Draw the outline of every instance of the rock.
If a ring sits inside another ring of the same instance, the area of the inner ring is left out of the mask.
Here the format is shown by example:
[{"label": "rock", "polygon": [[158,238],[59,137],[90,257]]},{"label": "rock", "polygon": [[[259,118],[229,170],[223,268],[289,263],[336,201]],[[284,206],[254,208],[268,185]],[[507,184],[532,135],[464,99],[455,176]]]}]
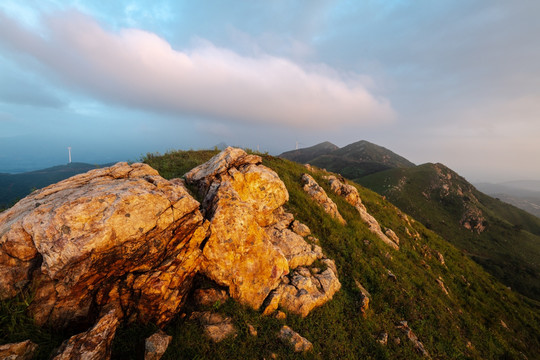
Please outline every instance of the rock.
[{"label": "rock", "polygon": [[389,270],[388,269],[387,274],[388,277],[391,281],[396,282],[397,282],[397,277]]},{"label": "rock", "polygon": [[402,321],[395,327],[402,331],[412,343],[416,351],[425,357],[430,358],[429,354],[422,343],[422,342],[419,341],[417,337],[414,333],[409,327],[407,321]]},{"label": "rock", "polygon": [[149,337],[145,341],[145,349],[144,360],[159,360],[163,355],[167,349],[171,340],[172,340],[172,336],[167,335],[167,334],[160,330]]},{"label": "rock", "polygon": [[399,245],[400,241],[399,237],[398,237],[392,229],[386,229],[385,234],[388,238],[389,238],[395,243]]},{"label": "rock", "polygon": [[284,320],[288,317],[287,316],[283,311],[277,311],[275,315],[275,318],[279,320]]},{"label": "rock", "polygon": [[34,192],[0,215],[0,298],[10,298],[31,282],[37,291],[29,310],[38,325],[48,324],[57,327],[67,327],[74,323],[90,323],[96,314],[102,314],[112,307],[116,308],[120,317],[162,325],[174,317],[189,288],[200,261],[200,244],[207,235],[197,201],[191,197],[180,181],[168,181],[159,176],[155,170],[144,164],[119,163],[111,167],[93,170],[70,178]]},{"label": "rock", "polygon": [[204,329],[205,334],[213,341],[217,343],[231,336],[237,336],[237,331],[233,324],[231,317],[225,317],[218,313],[213,313],[208,311],[206,312],[193,312],[190,319],[197,319]]},{"label": "rock", "polygon": [[53,360],[71,360],[75,359],[94,360],[101,360],[110,359],[112,347],[112,342],[114,338],[119,321],[114,310],[111,310],[96,323],[93,328],[83,333],[73,336],[68,340],[64,341],[56,353],[57,353]]},{"label": "rock", "polygon": [[324,211],[344,225],[346,222],[342,217],[338,210],[337,206],[327,195],[323,188],[319,186],[315,180],[311,176],[307,174],[302,174],[302,181],[304,185],[303,190],[316,202],[324,209]]},{"label": "rock", "polygon": [[435,280],[445,294],[448,296],[449,294],[448,290],[447,290],[443,281],[442,278],[439,277],[439,279],[435,279]]},{"label": "rock", "polygon": [[248,323],[247,325],[248,329],[250,335],[255,337],[259,334],[258,333],[255,327],[252,325]]},{"label": "rock", "polygon": [[287,260],[290,269],[296,268],[299,266],[307,266],[312,264],[316,260],[322,258],[323,255],[322,250],[318,245],[311,245],[304,240],[300,235],[288,229],[279,230],[278,228],[268,227],[265,230],[268,237],[273,245],[280,250]]},{"label": "rock", "polygon": [[377,340],[382,346],[386,345],[388,340],[388,334],[385,332],[381,332],[378,337]]},{"label": "rock", "polygon": [[0,345],[0,359],[11,360],[29,360],[33,358],[36,351],[38,347],[38,345],[29,340],[27,340],[17,343],[12,343],[8,344]]},{"label": "rock", "polygon": [[300,221],[294,220],[291,225],[291,230],[297,234],[303,237],[305,237],[311,234],[311,232],[308,226],[299,222]]},{"label": "rock", "polygon": [[359,281],[355,279],[355,283],[361,294],[360,300],[361,304],[361,312],[363,316],[365,316],[368,309],[371,296],[369,293],[362,285]]},{"label": "rock", "polygon": [[329,183],[333,192],[340,196],[343,196],[347,202],[356,208],[361,218],[368,226],[371,232],[375,234],[384,242],[397,250],[399,249],[398,242],[399,244],[399,239],[392,230],[388,229],[397,239],[397,241],[390,239],[387,234],[383,233],[377,220],[370,214],[368,212],[366,208],[362,202],[357,189],[353,186],[339,180],[336,176],[331,175],[323,177],[330,182]]},{"label": "rock", "polygon": [[443,256],[440,252],[436,251],[436,255],[438,259],[441,264],[441,265],[445,265],[445,261]]},{"label": "rock", "polygon": [[278,338],[292,346],[295,352],[304,352],[311,351],[313,347],[311,342],[294,331],[288,326],[284,325],[281,329],[278,335]]},{"label": "rock", "polygon": [[193,294],[193,298],[195,303],[200,306],[211,306],[219,302],[221,304],[225,303],[229,297],[225,290],[212,288],[206,289],[196,289]]},{"label": "rock", "polygon": [[341,285],[337,277],[337,273],[334,262],[329,259],[323,259],[322,262],[327,268],[323,271],[314,275],[309,269],[302,267],[293,270],[289,276],[290,282],[289,284],[282,283],[278,288],[271,293],[265,304],[264,314],[272,313],[277,309],[278,305],[287,310],[303,317],[307,316],[312,309],[321,305],[332,299],[333,295],[340,289]]},{"label": "rock", "polygon": [[205,163],[188,172],[185,176],[187,182],[197,186],[204,197],[203,204],[205,216],[209,221],[211,234],[204,247],[201,270],[205,275],[219,284],[228,287],[230,296],[242,303],[258,309],[271,290],[278,286],[282,275],[288,274],[289,270],[287,259],[271,242],[264,228],[277,222],[279,217],[284,212],[280,208],[288,199],[287,189],[276,173],[265,166],[260,165],[261,157],[246,154],[243,150],[229,147]]}]

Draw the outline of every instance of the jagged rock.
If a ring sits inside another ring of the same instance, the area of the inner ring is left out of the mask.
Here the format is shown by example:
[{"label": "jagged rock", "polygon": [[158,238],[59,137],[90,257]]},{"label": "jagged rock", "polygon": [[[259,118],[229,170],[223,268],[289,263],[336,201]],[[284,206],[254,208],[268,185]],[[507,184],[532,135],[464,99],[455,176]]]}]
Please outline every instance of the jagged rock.
[{"label": "jagged rock", "polygon": [[387,229],[387,233],[393,234],[397,239],[391,240],[387,234],[383,233],[377,220],[370,214],[368,212],[366,208],[362,202],[357,189],[353,186],[340,181],[336,176],[331,175],[323,177],[330,182],[329,183],[333,192],[340,196],[343,196],[347,202],[356,208],[361,218],[368,226],[371,232],[377,235],[381,240],[395,249],[398,250],[399,239],[391,229]]},{"label": "jagged rock", "polygon": [[222,304],[226,302],[229,297],[225,290],[212,288],[206,289],[196,289],[193,294],[193,298],[195,303],[200,306],[210,306],[215,304],[218,302]]},{"label": "jagged rock", "polygon": [[399,238],[392,229],[386,229],[385,234],[388,238],[389,238],[395,243],[399,246],[400,240]]},{"label": "jagged rock", "polygon": [[17,343],[12,343],[8,344],[0,345],[0,359],[9,360],[28,360],[32,359],[38,347],[38,345],[29,340],[27,340]]},{"label": "jagged rock", "polygon": [[397,282],[397,277],[389,270],[387,270],[387,275],[390,280],[394,282]]},{"label": "jagged rock", "polygon": [[284,325],[281,329],[278,335],[278,338],[292,346],[295,352],[304,352],[311,351],[313,347],[312,343],[310,341],[303,337],[286,325]]},{"label": "jagged rock", "polygon": [[445,294],[448,296],[449,294],[448,290],[447,290],[443,281],[442,278],[439,277],[439,279],[435,279],[435,280]]},{"label": "jagged rock", "polygon": [[145,341],[145,349],[144,360],[159,360],[163,355],[167,349],[171,340],[172,340],[172,336],[166,334],[160,330],[149,337]]},{"label": "jagged rock", "polygon": [[334,262],[329,259],[324,259],[320,261],[327,267],[324,271],[313,275],[310,270],[304,267],[300,267],[292,271],[289,276],[290,280],[289,284],[282,283],[278,288],[271,293],[265,303],[266,307],[263,314],[269,314],[274,312],[279,306],[303,317],[307,316],[312,309],[321,305],[332,299],[333,295],[340,289],[341,285],[337,276],[337,271]]},{"label": "jagged rock", "polygon": [[284,320],[288,317],[287,316],[283,311],[280,311],[278,310],[275,315],[275,318],[279,320]]},{"label": "jagged rock", "polygon": [[322,258],[323,255],[322,250],[319,245],[311,245],[304,240],[303,237],[288,229],[279,230],[278,228],[272,227],[267,227],[265,230],[270,240],[275,247],[278,248],[288,261],[289,267],[291,269],[297,268],[299,266],[307,266],[312,264],[316,260]]},{"label": "jagged rock", "polygon": [[425,348],[422,342],[420,342],[416,335],[414,333],[409,327],[407,321],[402,321],[395,327],[402,331],[412,343],[416,351],[425,357],[430,358],[429,354]]},{"label": "jagged rock", "polygon": [[303,190],[316,202],[324,209],[324,211],[337,220],[342,224],[346,224],[346,221],[342,217],[338,210],[337,206],[327,195],[323,188],[319,186],[315,180],[311,176],[307,174],[302,174],[302,181],[304,185]]},{"label": "jagged rock", "polygon": [[220,342],[228,337],[237,335],[237,331],[233,324],[231,317],[225,317],[218,313],[207,312],[193,312],[190,319],[197,319],[204,329],[205,334],[214,342]]},{"label": "jagged rock", "polygon": [[258,309],[271,290],[278,286],[281,276],[288,274],[289,270],[287,259],[271,242],[263,228],[278,221],[275,216],[284,213],[279,209],[288,199],[287,189],[276,173],[265,166],[259,165],[262,161],[259,156],[248,155],[242,150],[229,147],[205,163],[193,169],[185,175],[186,181],[197,186],[204,197],[203,204],[205,216],[210,222],[210,235],[204,247],[201,270],[205,275],[219,284],[228,287],[231,297],[254,308]]},{"label": "jagged rock", "polygon": [[31,282],[37,291],[29,311],[39,326],[46,323],[58,327],[64,327],[77,322],[92,322],[91,309],[94,315],[113,307],[118,310],[118,315],[145,322],[150,321],[163,324],[172,319],[186,294],[199,263],[200,245],[206,234],[202,216],[198,209],[199,203],[191,197],[180,181],[167,181],[148,165],[119,163],[111,167],[93,170],[70,178],[34,192],[0,215],[0,298],[12,297],[22,288]]},{"label": "jagged rock", "polygon": [[445,265],[445,261],[443,256],[440,252],[436,251],[436,254],[438,259],[441,264],[441,265]]},{"label": "jagged rock", "polygon": [[361,301],[361,312],[363,316],[365,316],[368,309],[371,296],[369,292],[365,289],[359,281],[355,279],[355,283],[361,294],[360,303]]},{"label": "jagged rock", "polygon": [[308,226],[299,222],[300,221],[294,220],[291,225],[291,230],[297,234],[303,237],[305,237],[311,234],[311,232]]},{"label": "jagged rock", "polygon": [[388,340],[388,334],[385,332],[381,332],[378,337],[377,340],[382,346],[386,345]]},{"label": "jagged rock", "polygon": [[73,336],[62,344],[53,360],[72,360],[76,359],[93,360],[105,360],[110,358],[112,347],[112,342],[114,338],[119,321],[114,310],[111,310],[96,323],[93,328],[83,333]]}]

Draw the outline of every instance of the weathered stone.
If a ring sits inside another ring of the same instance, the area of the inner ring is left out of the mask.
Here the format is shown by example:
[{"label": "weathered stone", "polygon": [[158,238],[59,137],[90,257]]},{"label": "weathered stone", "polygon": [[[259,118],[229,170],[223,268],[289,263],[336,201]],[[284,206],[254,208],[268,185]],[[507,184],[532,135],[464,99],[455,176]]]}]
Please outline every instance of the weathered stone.
[{"label": "weathered stone", "polygon": [[255,327],[252,325],[248,323],[247,325],[249,334],[252,336],[256,337],[258,334],[258,333]]},{"label": "weathered stone", "polygon": [[295,352],[304,352],[311,351],[313,347],[312,343],[308,340],[300,335],[289,327],[284,325],[281,329],[278,335],[278,338],[285,342],[291,346],[292,346]]},{"label": "weathered stone", "polygon": [[385,332],[381,332],[378,337],[377,340],[377,342],[384,346],[385,345],[387,344],[388,338],[388,334]]},{"label": "weathered stone", "polygon": [[440,278],[436,279],[435,280],[443,292],[448,296],[449,294],[448,290],[447,290],[445,285],[442,279],[442,278],[438,277]]},{"label": "weathered stone", "polygon": [[226,317],[220,314],[206,311],[207,312],[193,312],[190,319],[197,319],[204,329],[205,334],[214,342],[220,342],[228,337],[237,335],[237,331],[230,317]]},{"label": "weathered stone", "polygon": [[395,327],[402,331],[413,345],[416,351],[425,357],[430,358],[429,354],[425,348],[422,342],[420,342],[416,335],[414,333],[409,327],[407,321],[402,321]]},{"label": "weathered stone", "polygon": [[305,237],[311,234],[311,232],[308,226],[299,222],[300,221],[294,220],[291,225],[291,230],[297,234],[303,237]]},{"label": "weathered stone", "polygon": [[34,192],[0,215],[0,298],[12,297],[29,282],[34,282],[37,294],[28,310],[37,323],[63,327],[78,322],[91,322],[90,309],[102,313],[112,307],[117,308],[119,316],[162,324],[172,319],[190,286],[190,282],[198,268],[200,252],[199,247],[206,234],[202,216],[198,210],[199,204],[178,181],[167,181],[148,165],[119,163],[111,167],[93,170]]},{"label": "weathered stone", "polygon": [[445,265],[445,260],[441,252],[436,251],[436,254],[438,259],[441,264],[441,265]]},{"label": "weathered stone", "polygon": [[399,237],[398,237],[392,229],[386,229],[386,231],[384,232],[386,236],[392,240],[395,243],[399,245],[400,241]]},{"label": "weathered stone", "polygon": [[222,304],[226,302],[229,297],[225,290],[212,288],[206,289],[196,289],[193,294],[193,298],[196,304],[202,306],[210,306],[215,304],[218,302]]},{"label": "weathered stone", "polygon": [[302,174],[302,181],[304,185],[303,190],[316,202],[324,209],[324,211],[337,220],[342,224],[346,224],[346,222],[341,215],[338,210],[337,206],[327,195],[323,188],[319,186],[315,180],[311,176],[307,174]]},{"label": "weathered stone", "polygon": [[275,318],[279,320],[284,320],[288,317],[287,316],[283,311],[278,310],[275,315]]},{"label": "weathered stone", "polygon": [[38,345],[29,340],[27,340],[17,343],[12,343],[8,344],[0,345],[0,359],[9,360],[28,360],[32,359],[38,347]]},{"label": "weathered stone", "polygon": [[384,242],[397,250],[399,249],[398,242],[399,244],[399,239],[391,229],[386,230],[389,234],[394,236],[398,239],[391,240],[387,234],[383,233],[377,220],[370,214],[368,212],[366,208],[362,202],[357,189],[353,186],[345,183],[343,178],[343,182],[339,180],[336,176],[331,175],[323,177],[329,181],[332,191],[338,195],[343,196],[347,202],[356,208],[361,218],[368,226],[371,232],[375,234]]},{"label": "weathered stone", "polygon": [[397,277],[389,270],[388,269],[387,274],[388,277],[391,281],[396,282],[397,282]]},{"label": "weathered stone", "polygon": [[365,316],[368,309],[371,296],[369,292],[365,289],[359,281],[355,279],[355,283],[361,294],[360,300],[361,304],[361,312],[363,316]]},{"label": "weathered stone", "polygon": [[318,245],[311,245],[306,242],[303,237],[288,229],[279,230],[278,228],[270,227],[266,227],[266,232],[268,237],[274,246],[280,250],[287,260],[290,268],[291,269],[301,266],[311,265],[315,260],[322,258],[323,255],[322,250]]},{"label": "weathered stone", "polygon": [[160,330],[149,337],[145,341],[145,349],[144,360],[159,360],[163,355],[167,349],[171,340],[172,340],[172,336],[168,335]]},{"label": "weathered stone", "polygon": [[204,248],[201,270],[204,274],[221,285],[228,287],[231,297],[254,308],[258,309],[271,290],[278,286],[281,276],[289,272],[288,262],[284,256],[270,241],[264,227],[276,222],[274,214],[288,199],[287,189],[275,172],[264,166],[255,164],[260,163],[260,157],[251,156],[239,149],[228,148],[204,164],[192,170],[185,176],[187,182],[198,186],[204,197],[203,206],[205,210],[205,215],[210,222],[211,234]]},{"label": "weathered stone", "polygon": [[112,347],[112,342],[114,338],[119,321],[113,309],[104,316],[89,330],[83,333],[76,335],[65,341],[58,350],[54,360],[105,360],[110,358]]}]

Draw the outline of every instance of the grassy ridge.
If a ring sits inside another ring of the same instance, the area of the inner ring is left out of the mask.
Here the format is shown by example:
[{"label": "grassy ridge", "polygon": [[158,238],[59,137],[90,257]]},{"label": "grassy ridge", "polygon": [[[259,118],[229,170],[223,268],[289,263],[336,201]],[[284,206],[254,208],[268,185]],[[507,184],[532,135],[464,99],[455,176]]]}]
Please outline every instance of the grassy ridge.
[{"label": "grassy ridge", "polygon": [[[310,227],[314,236],[318,237],[325,253],[336,261],[342,288],[329,303],[315,310],[303,319],[290,313],[285,321],[261,316],[258,312],[240,305],[231,300],[210,307],[231,317],[239,331],[237,336],[215,345],[207,339],[197,323],[180,316],[166,327],[165,331],[174,338],[163,359],[263,359],[276,352],[279,359],[415,359],[420,357],[403,334],[394,327],[397,321],[406,320],[433,358],[450,359],[520,359],[524,353],[529,359],[540,358],[540,314],[535,304],[509,290],[453,246],[417,222],[407,223],[395,207],[373,191],[356,186],[369,212],[376,217],[382,226],[393,229],[401,239],[401,250],[391,250],[372,234],[358,217],[356,210],[341,198],[333,195],[319,172],[311,173],[334,201],[348,224],[344,227],[332,219],[303,192],[300,181],[301,175],[308,171],[302,166],[283,159],[263,155],[263,163],[277,172],[286,185],[291,199],[285,206],[296,218]],[[198,152],[188,151],[149,155],[143,159],[167,178],[181,176],[190,168],[209,159],[215,152]],[[114,342],[113,359],[142,359],[141,348],[145,338],[156,329],[153,325],[130,324],[120,328]],[[304,355],[295,354],[275,338],[277,330],[285,323],[313,342],[314,351]],[[370,307],[365,318],[360,315],[360,293],[353,281],[359,280],[372,295]],[[36,338],[27,322],[21,322],[22,328],[9,341],[30,337]],[[24,319],[22,312],[13,315],[2,308],[0,328],[11,322],[10,318]],[[389,334],[388,345],[382,346],[375,340],[381,331]],[[253,338],[247,331],[247,323],[254,325],[260,334]],[[435,280],[441,278],[451,295],[445,295]],[[420,239],[416,241],[407,236],[406,231],[420,233]],[[444,255],[446,265],[441,264],[436,255],[436,250]],[[388,270],[395,274],[397,282],[388,279]],[[401,344],[394,343],[394,338],[400,338]],[[0,341],[9,342],[4,334]],[[18,307],[24,310],[25,303]]]}]

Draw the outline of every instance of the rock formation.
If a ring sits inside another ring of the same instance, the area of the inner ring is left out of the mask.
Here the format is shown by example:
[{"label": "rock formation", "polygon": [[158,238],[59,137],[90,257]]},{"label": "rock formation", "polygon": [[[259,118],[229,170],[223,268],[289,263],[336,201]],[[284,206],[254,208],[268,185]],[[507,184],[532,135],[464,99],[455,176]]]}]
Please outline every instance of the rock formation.
[{"label": "rock formation", "polygon": [[218,313],[209,312],[208,310],[204,312],[193,312],[190,319],[194,320],[194,319],[198,320],[203,327],[205,333],[212,341],[216,342],[220,342],[228,337],[232,336],[236,336],[237,331],[230,317],[226,317]]},{"label": "rock formation", "polygon": [[308,174],[302,174],[302,181],[304,185],[303,190],[315,201],[324,209],[324,211],[330,215],[344,225],[346,222],[341,215],[338,210],[337,206],[327,195],[323,188]]},{"label": "rock formation", "polygon": [[179,182],[165,180],[149,165],[120,163],[112,167],[94,170],[68,179],[33,193],[0,215],[0,298],[12,297],[31,282],[37,291],[29,311],[38,324],[48,324],[59,327],[81,322],[93,323],[94,316],[114,307],[118,316],[163,324],[174,316],[190,286],[191,280],[198,268],[200,251],[199,247],[206,234],[198,203]]},{"label": "rock formation", "polygon": [[294,350],[296,352],[304,352],[311,351],[313,347],[312,343],[308,340],[300,335],[289,327],[284,325],[281,329],[278,335],[278,338],[290,345]]},{"label": "rock formation", "polygon": [[155,333],[145,340],[145,349],[144,360],[159,360],[163,355],[167,349],[171,340],[172,340],[172,336],[167,335],[167,334],[160,330]]},{"label": "rock formation", "polygon": [[323,177],[329,181],[332,191],[338,195],[343,196],[347,202],[356,208],[359,213],[361,218],[368,226],[371,232],[375,234],[385,243],[397,250],[399,249],[399,239],[395,233],[391,229],[387,229],[386,234],[384,234],[377,220],[370,214],[368,212],[366,208],[362,202],[357,189],[353,186],[340,181],[336,176],[331,175]]},{"label": "rock formation", "polygon": [[[320,247],[305,241],[303,237],[311,234],[308,227],[295,221],[293,215],[283,210],[282,206],[288,199],[287,189],[276,173],[261,164],[262,160],[259,156],[248,155],[240,149],[228,148],[204,164],[190,171],[185,177],[187,182],[197,186],[203,197],[203,211],[210,224],[210,235],[204,247],[201,271],[220,285],[228,287],[231,297],[256,309],[265,303],[265,313],[271,313],[280,305],[289,310],[305,316],[312,309],[329,300],[340,287],[335,266],[329,259],[325,259]],[[332,264],[327,270],[312,275],[306,267],[312,265],[317,259]]]}]

